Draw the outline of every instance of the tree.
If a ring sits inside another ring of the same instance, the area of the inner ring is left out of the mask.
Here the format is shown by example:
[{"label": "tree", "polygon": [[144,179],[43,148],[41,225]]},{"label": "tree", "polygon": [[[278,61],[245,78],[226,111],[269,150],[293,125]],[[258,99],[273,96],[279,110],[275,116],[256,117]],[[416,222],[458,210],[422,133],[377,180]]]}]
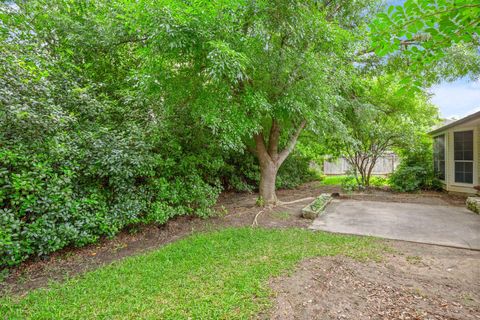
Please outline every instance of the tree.
[{"label": "tree", "polygon": [[357,48],[358,38],[364,31],[372,1],[362,1],[334,3],[330,1],[202,1],[189,3],[173,2],[166,6],[158,6],[157,1],[145,1],[140,7],[142,12],[132,11],[132,17],[142,25],[139,39],[146,39],[142,49],[146,58],[138,78],[148,81],[146,93],[152,101],[160,101],[163,108],[174,110],[185,108],[222,138],[224,147],[242,150],[245,145],[257,156],[260,166],[260,202],[268,205],[276,203],[275,182],[279,168],[294,148],[300,134],[306,128],[317,128],[334,116],[333,108],[336,104],[338,93],[353,68],[354,53]]},{"label": "tree", "polygon": [[469,75],[473,77],[480,75],[480,57],[478,53],[480,42],[480,4],[474,0],[464,0],[460,1],[452,0],[433,1],[429,0],[406,0],[403,6],[390,6],[386,12],[380,12],[370,25],[373,50],[380,56],[387,56],[392,61],[403,59],[402,67],[409,71],[405,79],[405,83],[416,81],[416,86],[428,85],[443,79],[450,80]]},{"label": "tree", "polygon": [[403,94],[401,90],[402,86],[396,78],[391,76],[375,77],[362,82],[358,82],[352,89],[344,94],[345,99],[343,104],[341,115],[342,128],[332,137],[325,139],[335,151],[341,153],[352,167],[359,186],[369,187],[373,169],[380,157],[387,151],[392,151],[399,148],[407,149],[416,143],[418,137],[422,135],[429,126],[433,124],[437,116],[437,109],[428,102],[428,96],[422,93]]},{"label": "tree", "polygon": [[[80,246],[94,242],[102,236],[113,236],[123,228],[136,223],[163,223],[176,215],[208,216],[221,190],[222,172],[230,154],[235,152],[240,160],[252,160],[241,155],[248,145],[259,157],[262,171],[261,194],[267,204],[276,202],[274,180],[286,185],[289,181],[277,178],[278,167],[294,176],[298,168],[289,154],[304,129],[319,130],[333,117],[340,91],[354,68],[354,53],[366,30],[365,22],[373,5],[371,1],[325,1],[181,0],[97,1],[43,0],[0,2],[0,266],[13,265],[35,255],[46,255],[65,246]],[[303,171],[309,165],[303,160]]]}]

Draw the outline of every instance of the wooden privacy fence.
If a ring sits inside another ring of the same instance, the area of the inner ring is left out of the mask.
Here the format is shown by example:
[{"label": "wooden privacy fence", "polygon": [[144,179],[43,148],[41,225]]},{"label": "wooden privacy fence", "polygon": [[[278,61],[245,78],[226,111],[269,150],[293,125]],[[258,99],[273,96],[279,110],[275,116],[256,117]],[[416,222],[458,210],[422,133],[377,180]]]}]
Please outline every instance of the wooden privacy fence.
[{"label": "wooden privacy fence", "polygon": [[[399,160],[395,153],[387,153],[380,157],[377,161],[373,169],[372,174],[375,175],[387,175],[393,173],[400,161]],[[323,174],[328,175],[342,175],[346,174],[351,171],[351,167],[348,163],[346,159],[343,157],[331,162],[325,160],[323,164]]]}]

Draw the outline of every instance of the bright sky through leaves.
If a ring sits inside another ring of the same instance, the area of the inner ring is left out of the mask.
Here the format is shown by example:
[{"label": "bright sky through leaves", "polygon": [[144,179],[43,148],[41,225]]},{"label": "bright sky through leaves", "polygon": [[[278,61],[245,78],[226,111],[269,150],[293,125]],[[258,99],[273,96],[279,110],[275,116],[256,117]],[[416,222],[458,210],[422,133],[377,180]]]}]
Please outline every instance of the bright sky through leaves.
[{"label": "bright sky through leaves", "polygon": [[[433,103],[438,106],[442,117],[449,118],[460,118],[474,112],[480,111],[480,79],[473,81],[470,79],[465,78],[452,82],[444,82],[431,88],[429,91],[433,94],[432,99]],[[387,5],[403,5],[404,0],[391,0],[387,1]]]}]

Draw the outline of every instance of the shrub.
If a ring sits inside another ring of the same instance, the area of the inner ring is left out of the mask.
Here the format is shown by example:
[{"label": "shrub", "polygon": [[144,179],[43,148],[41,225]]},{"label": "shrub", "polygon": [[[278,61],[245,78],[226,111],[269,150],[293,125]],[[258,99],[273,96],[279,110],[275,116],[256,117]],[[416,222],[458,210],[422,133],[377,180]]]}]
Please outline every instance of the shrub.
[{"label": "shrub", "polygon": [[351,175],[348,175],[341,180],[341,185],[343,190],[348,191],[352,191],[356,190],[361,189],[355,177]]},{"label": "shrub", "polygon": [[440,190],[442,186],[440,181],[434,177],[433,173],[434,172],[423,166],[416,166],[400,165],[390,177],[390,183],[392,188],[397,191],[404,192],[411,192],[421,190]]},{"label": "shrub", "polygon": [[[86,156],[81,159],[77,158],[78,154],[72,151],[69,158],[55,158],[53,148],[42,153],[22,150],[23,146],[15,147],[0,152],[0,186],[0,198],[2,205],[0,217],[0,265],[13,265],[24,260],[30,256],[40,256],[45,255],[69,245],[81,246],[97,241],[100,236],[112,236],[128,225],[143,222],[165,223],[169,219],[177,215],[194,214],[200,216],[208,216],[212,212],[210,208],[215,202],[221,189],[218,184],[213,183],[205,176],[216,175],[214,166],[207,168],[202,167],[205,160],[200,152],[196,155],[179,157],[175,159],[154,158],[146,151],[137,150],[131,144],[128,153],[124,153],[121,146],[109,140],[108,149],[103,149],[82,147],[82,154],[91,153],[92,157]],[[100,138],[92,142],[98,144],[105,142]],[[81,164],[67,167],[68,162]]]},{"label": "shrub", "polygon": [[425,136],[421,139],[418,139],[415,146],[406,150],[401,150],[402,161],[395,171],[390,177],[390,184],[393,190],[403,192],[411,192],[421,190],[440,190],[442,186],[441,182],[436,178],[433,169],[433,159],[432,142],[430,137]]},{"label": "shrub", "polygon": [[392,175],[390,179],[393,189],[397,191],[408,192],[419,190],[421,189],[428,175],[428,172],[425,167],[417,166],[400,166]]},{"label": "shrub", "polygon": [[384,187],[389,186],[389,179],[384,177],[378,176],[372,176],[370,180],[370,185],[371,187],[380,188]]},{"label": "shrub", "polygon": [[225,165],[221,171],[221,177],[222,183],[225,189],[230,190],[251,192],[258,189],[260,178],[260,174],[258,162],[256,158],[251,154],[246,152],[243,154],[234,153],[227,156],[225,160]]},{"label": "shrub", "polygon": [[[360,184],[359,183],[355,177],[356,176],[350,175],[346,175],[348,176],[342,176],[337,178],[341,179],[341,185],[343,190],[347,191],[364,190],[366,187]],[[383,187],[388,186],[388,179],[383,177],[376,176],[372,176],[370,179],[370,188],[379,188]]]},{"label": "shrub", "polygon": [[[223,164],[222,154],[208,145],[215,138],[193,125],[187,115],[181,115],[172,127],[146,126],[142,117],[122,116],[118,113],[130,115],[129,105],[111,101],[107,96],[98,93],[94,86],[83,84],[64,73],[47,72],[49,59],[36,51],[35,64],[26,64],[16,49],[0,51],[0,267],[15,265],[29,257],[44,256],[69,245],[82,246],[96,241],[103,236],[113,236],[128,225],[147,222],[162,223],[177,215],[192,214],[204,217],[209,215],[220,191],[219,169]],[[175,127],[183,128],[181,133]]]}]

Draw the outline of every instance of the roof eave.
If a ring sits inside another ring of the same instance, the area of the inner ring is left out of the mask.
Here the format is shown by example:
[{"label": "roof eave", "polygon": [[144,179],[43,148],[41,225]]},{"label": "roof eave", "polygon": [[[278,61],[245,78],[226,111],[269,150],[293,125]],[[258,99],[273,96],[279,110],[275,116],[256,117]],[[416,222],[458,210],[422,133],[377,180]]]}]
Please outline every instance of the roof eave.
[{"label": "roof eave", "polygon": [[428,134],[433,135],[440,133],[448,129],[464,123],[475,119],[480,118],[480,111],[479,111],[460,119],[443,126],[429,132]]}]

